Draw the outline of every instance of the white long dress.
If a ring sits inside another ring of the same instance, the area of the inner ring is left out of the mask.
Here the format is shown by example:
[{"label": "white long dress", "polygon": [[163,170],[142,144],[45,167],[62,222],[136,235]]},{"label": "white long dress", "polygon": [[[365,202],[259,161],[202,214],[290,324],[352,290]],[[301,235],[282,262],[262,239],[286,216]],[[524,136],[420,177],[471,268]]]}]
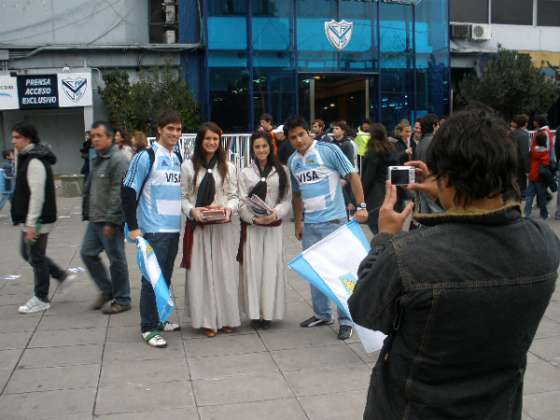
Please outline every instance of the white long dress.
[{"label": "white long dress", "polygon": [[[253,214],[245,204],[240,203],[239,212],[241,219],[248,224],[247,229],[247,238],[243,248],[243,262],[240,267],[241,279],[241,289],[244,311],[250,319],[280,320],[284,317],[286,306],[286,263],[283,245],[283,226],[269,227],[252,224]],[[279,219],[286,219],[290,213],[291,205],[291,190],[289,172],[284,166],[287,178],[286,192],[282,200],[278,203],[279,193],[279,176],[274,168],[267,178],[267,188],[266,203],[276,209]],[[258,168],[254,164],[241,172],[239,179],[239,197],[246,197],[260,179]]]},{"label": "white long dress", "polygon": [[[186,272],[185,305],[186,314],[190,314],[193,328],[206,328],[216,331],[224,327],[236,327],[240,325],[239,298],[239,277],[236,256],[238,247],[240,227],[237,212],[238,208],[237,179],[235,166],[228,162],[228,175],[223,183],[217,167],[212,172],[216,185],[215,198],[211,205],[220,205],[232,210],[232,222],[225,224],[210,224],[202,226],[198,225],[194,230],[191,260],[191,268]],[[181,166],[182,202],[182,211],[190,220],[190,211],[195,206],[197,193],[202,179],[207,169],[201,168],[198,172],[196,186],[193,190],[194,172],[192,161],[187,159]]]}]

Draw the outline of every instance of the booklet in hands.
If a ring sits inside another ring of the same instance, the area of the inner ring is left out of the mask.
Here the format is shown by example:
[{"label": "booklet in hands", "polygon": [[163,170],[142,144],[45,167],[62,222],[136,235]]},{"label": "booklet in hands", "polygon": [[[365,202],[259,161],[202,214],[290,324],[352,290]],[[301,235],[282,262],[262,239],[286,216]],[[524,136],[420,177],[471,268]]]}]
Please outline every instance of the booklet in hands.
[{"label": "booklet in hands", "polygon": [[267,216],[272,214],[273,210],[268,204],[259,197],[254,194],[250,197],[242,197],[241,200],[244,204],[246,204],[250,211],[256,216]]},{"label": "booklet in hands", "polygon": [[226,213],[224,209],[208,209],[202,211],[202,215],[204,218],[206,222],[222,222],[226,220]]}]

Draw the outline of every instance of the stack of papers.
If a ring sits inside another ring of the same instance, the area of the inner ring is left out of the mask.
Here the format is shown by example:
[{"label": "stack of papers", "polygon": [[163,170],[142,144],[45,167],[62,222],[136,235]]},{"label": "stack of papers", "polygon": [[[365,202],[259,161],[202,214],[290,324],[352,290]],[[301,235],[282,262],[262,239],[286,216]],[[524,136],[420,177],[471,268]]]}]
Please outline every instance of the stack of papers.
[{"label": "stack of papers", "polygon": [[250,197],[242,197],[241,200],[244,204],[246,204],[250,211],[256,216],[267,216],[272,214],[273,210],[270,206],[259,197],[254,194]]}]

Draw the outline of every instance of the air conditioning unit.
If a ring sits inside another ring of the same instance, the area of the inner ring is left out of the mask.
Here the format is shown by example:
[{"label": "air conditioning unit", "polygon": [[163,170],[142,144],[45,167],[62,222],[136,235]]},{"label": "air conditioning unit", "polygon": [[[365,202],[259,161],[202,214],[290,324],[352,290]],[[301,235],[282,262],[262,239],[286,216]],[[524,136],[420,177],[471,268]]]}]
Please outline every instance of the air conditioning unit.
[{"label": "air conditioning unit", "polygon": [[492,39],[492,34],[491,25],[485,24],[473,24],[471,28],[471,39],[474,41],[484,41]]},{"label": "air conditioning unit", "polygon": [[471,35],[471,26],[470,24],[458,23],[452,23],[450,24],[451,38],[454,39],[470,39]]}]

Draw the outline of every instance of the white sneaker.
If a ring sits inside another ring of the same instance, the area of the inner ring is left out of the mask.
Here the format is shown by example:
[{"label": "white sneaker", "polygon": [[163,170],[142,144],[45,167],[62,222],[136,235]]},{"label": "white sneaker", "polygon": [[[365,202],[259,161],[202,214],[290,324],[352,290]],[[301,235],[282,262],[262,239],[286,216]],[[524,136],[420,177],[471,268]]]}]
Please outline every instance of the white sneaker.
[{"label": "white sneaker", "polygon": [[71,272],[67,271],[66,270],[66,275],[65,279],[60,282],[60,291],[63,295],[66,291],[66,290],[76,282],[78,275]]},{"label": "white sneaker", "polygon": [[169,332],[178,331],[181,329],[180,325],[167,321],[163,323],[161,323],[159,324],[158,329],[160,331]]},{"label": "white sneaker", "polygon": [[18,312],[24,314],[33,313],[37,312],[44,311],[50,308],[50,304],[48,302],[44,302],[35,296],[30,299],[23,305],[18,308]]}]

